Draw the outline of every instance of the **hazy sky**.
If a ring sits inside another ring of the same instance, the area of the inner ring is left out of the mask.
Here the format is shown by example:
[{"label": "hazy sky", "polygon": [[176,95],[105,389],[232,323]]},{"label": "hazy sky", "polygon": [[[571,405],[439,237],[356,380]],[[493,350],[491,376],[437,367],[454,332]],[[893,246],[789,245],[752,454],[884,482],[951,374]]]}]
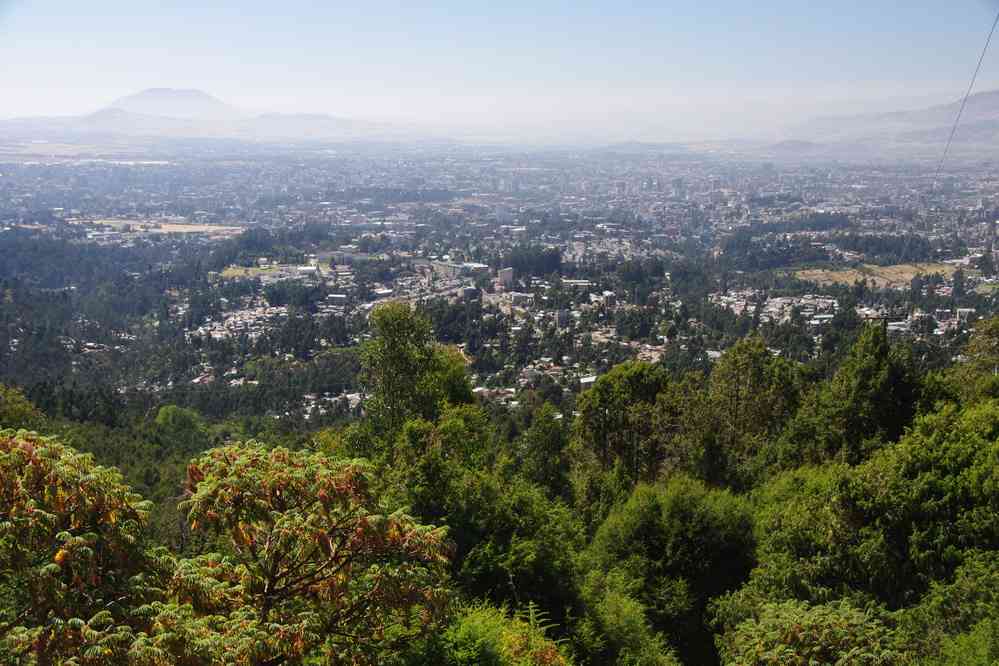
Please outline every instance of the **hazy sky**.
[{"label": "hazy sky", "polygon": [[[719,137],[758,134],[811,115],[916,106],[961,96],[999,3],[991,0],[849,0],[821,3],[812,0],[607,2],[443,1],[429,4],[372,0],[348,4],[325,0],[213,2],[122,0],[0,0],[0,117],[74,114],[96,110],[116,98],[148,87],[200,87],[238,107],[271,111],[307,111],[515,135],[593,134],[613,138]],[[979,90],[999,86],[999,39],[983,69]]]}]

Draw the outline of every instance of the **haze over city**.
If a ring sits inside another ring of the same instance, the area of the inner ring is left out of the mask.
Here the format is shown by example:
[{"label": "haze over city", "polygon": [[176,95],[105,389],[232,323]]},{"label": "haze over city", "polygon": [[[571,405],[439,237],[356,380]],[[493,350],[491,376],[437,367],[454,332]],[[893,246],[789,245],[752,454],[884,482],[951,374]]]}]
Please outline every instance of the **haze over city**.
[{"label": "haze over city", "polygon": [[999,666],[999,0],[598,2],[432,2],[0,0],[0,665],[40,666]]},{"label": "haze over city", "polygon": [[[535,3],[441,2],[427,6],[379,1],[358,4],[291,2],[170,3],[109,1],[87,3],[0,1],[0,89],[5,91],[0,118],[83,114],[96,111],[117,98],[150,87],[197,88],[253,112],[318,113],[502,140],[540,141],[675,140],[741,138],[783,138],[794,125],[815,116],[905,109],[955,101],[960,95],[996,2],[977,0],[950,3],[927,0],[911,3],[849,1],[824,5],[786,0],[760,4],[724,0],[701,3]],[[987,61],[979,90],[999,86],[999,54]]]}]

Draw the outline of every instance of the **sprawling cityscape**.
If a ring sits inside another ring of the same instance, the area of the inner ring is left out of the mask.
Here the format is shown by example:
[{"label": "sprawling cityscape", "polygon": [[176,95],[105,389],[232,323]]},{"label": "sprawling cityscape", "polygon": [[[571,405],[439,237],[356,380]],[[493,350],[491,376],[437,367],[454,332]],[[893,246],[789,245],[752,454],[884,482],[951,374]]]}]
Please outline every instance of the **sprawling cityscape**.
[{"label": "sprawling cityscape", "polygon": [[[320,471],[354,456],[372,460],[375,487],[403,510],[447,529],[404,557],[458,581],[439,589],[459,610],[430,613],[411,654],[375,640],[372,663],[493,663],[457,660],[464,643],[452,633],[485,621],[538,645],[527,663],[787,663],[784,658],[745,660],[758,644],[757,620],[710,619],[755,612],[775,623],[818,623],[787,655],[823,646],[835,663],[908,664],[913,655],[948,654],[918,643],[927,601],[893,607],[892,589],[920,590],[919,583],[854,584],[884,618],[859,620],[860,605],[827,605],[822,592],[793,592],[769,582],[758,540],[789,538],[791,513],[834,510],[833,525],[850,511],[833,495],[775,500],[761,494],[819,473],[855,480],[850,502],[868,502],[885,457],[926,450],[918,431],[966,404],[971,422],[938,426],[982,444],[970,461],[994,454],[996,439],[975,420],[995,390],[999,173],[988,164],[954,160],[942,172],[925,163],[850,164],[756,158],[671,146],[634,144],[587,149],[520,150],[452,145],[378,146],[348,142],[310,149],[256,148],[253,154],[155,154],[145,161],[113,156],[10,155],[0,165],[0,424],[44,432],[117,468],[155,507],[143,525],[181,556],[166,572],[196,561],[219,567],[195,532],[200,520],[236,531],[222,551],[249,558],[279,524],[241,509],[252,495],[283,520],[315,520],[316,512],[281,508],[275,484],[310,455],[324,456]],[[150,627],[123,610],[129,650],[93,663],[267,663],[208,647],[170,648],[167,662],[154,662],[138,629],[173,641],[177,630]],[[880,661],[851,661],[823,643],[827,611],[835,622],[859,622],[853,642],[881,652]],[[17,453],[53,445],[7,430],[7,483],[32,470]],[[682,530],[676,555],[646,549],[642,529]],[[379,630],[410,603],[383,602],[362,624]],[[312,641],[313,654],[355,655],[359,641]],[[635,518],[640,502],[654,502],[671,526],[652,528]],[[286,566],[310,566],[317,581],[338,556],[336,548]],[[791,550],[802,568],[829,556],[825,543]],[[986,586],[970,550],[950,570]],[[666,567],[664,574],[621,573],[634,556]],[[614,628],[616,595],[637,605],[624,612],[639,629]],[[713,543],[705,568],[688,560],[691,539]],[[993,625],[967,622],[970,638],[931,634],[942,643],[991,635]],[[0,644],[26,654],[40,650],[14,630]],[[774,530],[772,537],[752,536],[747,509],[778,512],[751,519]],[[184,503],[221,488],[202,519]],[[671,575],[701,592],[654,592]],[[294,655],[297,648],[273,639],[263,654]],[[887,499],[864,520],[881,521],[899,499]],[[321,594],[300,590],[310,604],[333,614]],[[233,604],[250,607],[272,597],[261,591]],[[694,502],[705,517],[689,517],[674,502]],[[370,593],[349,593],[340,603],[372,603]],[[862,540],[853,548],[916,548]],[[899,518],[901,531],[924,529],[916,518]],[[298,503],[328,490],[296,489]],[[276,614],[286,631],[312,631]],[[908,467],[892,463],[891,473],[913,481]],[[992,532],[969,543],[999,547]],[[326,539],[331,528],[319,522],[311,539]],[[941,513],[959,521],[981,508]],[[311,485],[328,472],[308,471],[302,479]],[[116,520],[98,512],[92,530]],[[69,636],[65,655],[87,641]],[[508,506],[494,499],[511,483]],[[319,619],[320,637],[338,630]],[[531,613],[553,621],[546,633]],[[46,557],[70,559],[67,546]]]},{"label": "sprawling cityscape", "polygon": [[0,2],[0,397],[0,666],[996,666],[999,662],[999,80],[993,48],[999,5],[979,2],[704,3],[266,2]]},{"label": "sprawling cityscape", "polygon": [[[761,331],[772,353],[804,362],[818,357],[826,331],[846,315],[885,323],[892,338],[907,338],[953,356],[975,320],[992,313],[996,286],[995,225],[999,216],[999,180],[973,167],[934,174],[927,168],[802,165],[731,161],[717,156],[638,147],[572,152],[443,150],[437,154],[369,155],[345,147],[336,155],[250,160],[185,160],[138,163],[109,160],[53,160],[3,164],[0,182],[2,234],[7,256],[26,243],[62,260],[85,246],[102,255],[123,257],[80,283],[69,266],[50,274],[33,261],[7,270],[8,292],[35,301],[34,289],[82,300],[90,282],[127,283],[135,290],[171,283],[141,315],[108,325],[82,311],[43,339],[29,307],[7,298],[1,353],[6,372],[37,371],[45,343],[65,357],[65,367],[51,369],[61,381],[94,366],[125,369],[110,388],[122,395],[218,382],[249,391],[260,353],[291,369],[340,349],[353,350],[367,337],[366,316],[381,303],[401,300],[430,315],[439,338],[460,348],[472,366],[476,393],[515,408],[520,392],[545,383],[571,395],[623,360],[705,364],[750,331]],[[341,393],[308,388],[269,409],[273,417],[336,414],[335,405],[357,405],[363,398],[354,377],[343,377]],[[167,328],[198,356],[149,376],[128,358]],[[201,270],[183,265],[189,256],[203,257]]]}]

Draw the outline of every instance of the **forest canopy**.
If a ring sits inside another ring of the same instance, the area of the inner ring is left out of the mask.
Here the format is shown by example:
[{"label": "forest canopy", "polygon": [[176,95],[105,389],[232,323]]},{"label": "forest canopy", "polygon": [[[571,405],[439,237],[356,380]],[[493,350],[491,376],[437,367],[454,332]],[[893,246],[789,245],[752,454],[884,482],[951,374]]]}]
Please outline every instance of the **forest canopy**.
[{"label": "forest canopy", "polygon": [[611,368],[565,410],[538,392],[517,415],[499,412],[473,395],[462,351],[438,341],[428,318],[397,302],[371,313],[371,336],[357,351],[366,400],[362,417],[297,435],[215,421],[188,407],[166,405],[128,426],[79,422],[44,413],[15,388],[0,389],[0,663],[21,664],[593,664],[994,664],[999,656],[999,390],[994,373],[999,321],[980,321],[959,363],[929,370],[880,326],[862,326],[831,365],[816,367],[773,354],[759,337],[747,336],[710,365],[679,368],[630,360]]}]

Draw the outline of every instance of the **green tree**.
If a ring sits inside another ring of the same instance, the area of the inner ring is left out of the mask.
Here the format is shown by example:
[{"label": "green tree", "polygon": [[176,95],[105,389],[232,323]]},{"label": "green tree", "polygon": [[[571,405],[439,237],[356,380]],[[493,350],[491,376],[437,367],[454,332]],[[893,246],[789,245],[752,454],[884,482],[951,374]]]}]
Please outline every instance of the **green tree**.
[{"label": "green tree", "polygon": [[534,415],[531,425],[516,444],[515,454],[520,457],[519,467],[523,475],[529,480],[543,487],[551,497],[562,497],[568,493],[568,481],[569,461],[567,453],[568,437],[560,415],[550,403],[545,403]]},{"label": "green tree", "polygon": [[[920,654],[930,656],[934,661],[939,657],[943,663],[966,663],[954,658],[959,646],[969,642],[977,647],[967,649],[969,655],[984,649],[988,656],[989,641],[976,639],[976,634],[990,627],[999,628],[999,559],[995,551],[982,551],[966,555],[964,563],[956,570],[952,580],[934,581],[929,592],[914,606],[906,609],[900,613],[899,628],[906,641]],[[999,642],[992,640],[991,659],[999,658]],[[983,659],[967,663],[994,663]]]},{"label": "green tree", "polygon": [[714,479],[742,487],[751,484],[753,462],[767,441],[777,436],[787,421],[797,410],[799,398],[798,378],[794,366],[784,359],[771,355],[759,336],[739,341],[725,353],[712,370],[708,384],[708,402],[713,412],[709,428],[714,440],[714,448],[707,453],[716,463],[717,471],[709,476]]},{"label": "green tree", "polygon": [[576,611],[575,557],[584,545],[584,531],[572,511],[560,501],[549,500],[540,488],[516,477],[508,478],[492,473],[478,472],[464,477],[450,512],[449,523],[455,542],[455,577],[468,593],[500,603],[517,604],[534,603],[557,623],[563,623]]},{"label": "green tree", "polygon": [[797,599],[820,604],[843,598],[853,598],[858,604],[879,603],[893,610],[916,606],[935,582],[949,581],[966,561],[977,553],[999,551],[999,515],[995,505],[996,471],[999,458],[999,404],[991,401],[961,410],[950,404],[941,411],[918,419],[911,433],[855,468],[836,463],[814,468],[805,467],[773,478],[755,493],[758,565],[741,599],[731,599],[719,609],[725,625],[734,626],[742,616],[734,607],[753,608],[753,598]]},{"label": "green tree", "polygon": [[390,425],[400,424],[411,416],[430,416],[436,407],[432,402],[436,396],[427,396],[418,391],[420,381],[433,372],[435,346],[429,321],[413,312],[406,303],[396,302],[383,305],[372,311],[369,322],[374,336],[361,350],[365,383],[371,394],[366,406],[374,419],[383,421]]},{"label": "green tree", "polygon": [[717,435],[717,411],[712,404],[706,386],[706,379],[700,372],[692,371],[684,374],[678,380],[669,382],[659,394],[652,410],[651,435],[646,445],[649,470],[648,481],[672,472],[684,472],[703,479],[721,480],[727,464],[719,457]]},{"label": "green tree", "polygon": [[856,526],[850,523],[840,500],[844,488],[849,486],[851,470],[843,464],[832,463],[819,467],[805,467],[778,475],[770,479],[753,493],[757,567],[753,570],[751,583],[716,610],[716,621],[731,628],[749,616],[745,608],[750,608],[761,599],[800,599],[815,603],[822,603],[848,595],[854,587],[861,587],[864,576],[852,555],[857,539]]},{"label": "green tree", "polygon": [[684,660],[693,663],[710,663],[715,659],[712,637],[705,627],[704,613],[710,599],[737,587],[747,578],[753,563],[752,521],[748,503],[726,491],[712,490],[699,481],[678,475],[661,486],[639,485],[625,504],[614,510],[600,527],[582,559],[584,571],[606,574],[617,571],[629,582],[635,599],[640,603],[652,628],[665,634]]},{"label": "green tree", "polygon": [[10,428],[17,429],[38,430],[44,423],[44,415],[26,398],[21,390],[0,384],[0,429]]},{"label": "green tree", "polygon": [[952,295],[954,299],[963,299],[966,295],[966,283],[964,271],[959,268],[952,274]]},{"label": "green tree", "polygon": [[999,619],[992,618],[983,620],[968,631],[953,637],[946,638],[940,647],[939,656],[929,659],[925,662],[926,666],[994,666],[999,660]]},{"label": "green tree", "polygon": [[586,574],[582,586],[582,595],[586,602],[586,614],[579,621],[574,638],[581,652],[594,664],[613,663],[632,666],[679,666],[680,662],[662,633],[653,628],[647,616],[647,609],[638,599],[640,584],[618,569],[607,572],[595,570]]},{"label": "green tree", "polygon": [[969,341],[962,353],[960,362],[949,371],[957,393],[964,402],[972,402],[983,399],[999,397],[999,317],[993,317],[976,322]]},{"label": "green tree", "polygon": [[999,402],[992,400],[961,410],[951,406],[917,421],[911,432],[895,445],[887,448],[857,469],[854,480],[841,495],[845,519],[860,526],[855,552],[869,579],[865,586],[892,608],[910,605],[933,581],[948,580],[969,552],[999,549],[999,494]]},{"label": "green tree", "polygon": [[831,380],[814,391],[804,402],[782,437],[781,446],[771,454],[786,466],[805,462],[816,463],[837,458],[855,465],[885,443],[896,441],[914,416],[919,386],[913,371],[911,360],[903,349],[892,349],[883,328],[869,324]]},{"label": "green tree", "polygon": [[365,344],[362,351],[365,384],[370,394],[365,406],[379,432],[395,434],[407,419],[414,417],[435,420],[442,405],[448,402],[454,404],[472,402],[471,388],[466,377],[464,358],[455,350],[438,346],[434,340],[428,320],[414,312],[407,303],[395,302],[378,307],[371,314],[372,339]]},{"label": "green tree", "polygon": [[489,423],[479,407],[464,406],[448,408],[437,425],[422,421],[407,421],[395,443],[394,456],[388,464],[388,485],[399,494],[396,499],[424,521],[447,524],[454,546],[451,562],[453,575],[466,593],[515,606],[533,601],[556,622],[561,622],[575,604],[574,581],[574,557],[583,544],[583,532],[573,513],[562,502],[549,499],[542,488],[494,464],[490,453],[496,449]]},{"label": "green tree", "polygon": [[186,458],[210,447],[212,440],[208,427],[201,415],[194,410],[171,405],[165,405],[159,409],[153,423],[152,433],[155,439],[159,440],[160,446],[166,449],[171,453],[182,455]]},{"label": "green tree", "polygon": [[552,628],[532,606],[521,612],[511,613],[504,608],[478,604],[461,609],[442,633],[409,650],[402,660],[406,664],[437,664],[444,666],[569,666],[572,662],[562,647],[546,636],[546,631]]},{"label": "green tree", "polygon": [[770,603],[763,606],[756,617],[746,621],[719,639],[722,663],[743,666],[762,666],[772,664],[794,664],[824,666],[887,666],[913,664],[912,656],[899,647],[897,636],[876,615],[843,603],[812,606],[799,602],[790,601],[777,604]]},{"label": "green tree", "polygon": [[583,393],[577,403],[580,414],[577,421],[577,433],[583,445],[593,452],[603,469],[611,468],[615,461],[620,461],[631,478],[637,481],[643,469],[642,443],[647,440],[651,418],[650,409],[659,393],[667,384],[667,374],[660,368],[644,362],[630,361],[618,365],[597,379],[593,387]]}]

